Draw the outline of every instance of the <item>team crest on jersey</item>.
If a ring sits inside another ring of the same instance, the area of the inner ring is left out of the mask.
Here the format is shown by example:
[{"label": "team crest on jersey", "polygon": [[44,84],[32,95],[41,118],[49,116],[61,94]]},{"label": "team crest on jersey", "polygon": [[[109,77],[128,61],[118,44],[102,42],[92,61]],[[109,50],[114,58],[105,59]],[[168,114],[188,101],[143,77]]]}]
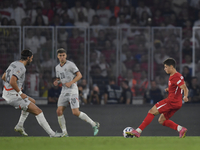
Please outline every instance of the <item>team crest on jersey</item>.
[{"label": "team crest on jersey", "polygon": [[169,87],[171,84],[170,80],[168,83]]},{"label": "team crest on jersey", "polygon": [[20,71],[19,70],[15,73],[20,74]]}]

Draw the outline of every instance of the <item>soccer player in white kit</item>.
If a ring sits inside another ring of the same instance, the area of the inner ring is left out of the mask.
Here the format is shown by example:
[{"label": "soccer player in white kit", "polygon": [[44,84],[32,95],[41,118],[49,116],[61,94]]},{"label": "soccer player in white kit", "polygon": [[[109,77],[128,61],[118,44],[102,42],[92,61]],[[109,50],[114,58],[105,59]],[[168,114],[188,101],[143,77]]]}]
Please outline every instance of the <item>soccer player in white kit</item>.
[{"label": "soccer player in white kit", "polygon": [[62,90],[58,100],[57,107],[58,105],[57,111],[58,121],[63,133],[63,135],[68,136],[68,133],[66,127],[66,122],[63,113],[65,109],[69,102],[71,107],[73,115],[74,115],[87,122],[93,127],[94,132],[94,136],[98,134],[99,130],[100,129],[98,129],[100,125],[98,122],[94,122],[88,115],[83,112],[79,111],[78,87],[77,86],[76,82],[82,78],[82,75],[76,65],[72,62],[66,59],[67,58],[67,54],[65,49],[61,48],[57,50],[57,56],[60,62],[61,63],[56,66],[56,74],[57,80],[55,80],[53,84],[54,84],[56,87],[60,81],[62,84]]},{"label": "soccer player in white kit", "polygon": [[29,114],[30,113],[32,113],[36,118],[41,127],[48,133],[50,137],[62,137],[63,135],[62,133],[58,133],[53,131],[46,120],[43,113],[41,109],[35,105],[35,100],[25,94],[21,91],[25,78],[25,74],[26,70],[25,66],[30,64],[32,62],[33,56],[32,52],[30,50],[26,49],[21,52],[21,58],[19,61],[15,61],[11,63],[5,72],[2,77],[2,79],[4,82],[4,86],[3,93],[2,97],[5,99],[8,104],[16,108],[16,109],[20,109],[22,110],[20,118],[18,124],[14,127],[15,131],[20,133],[20,134],[24,136],[28,136],[28,135],[25,131],[23,125],[25,121]]}]

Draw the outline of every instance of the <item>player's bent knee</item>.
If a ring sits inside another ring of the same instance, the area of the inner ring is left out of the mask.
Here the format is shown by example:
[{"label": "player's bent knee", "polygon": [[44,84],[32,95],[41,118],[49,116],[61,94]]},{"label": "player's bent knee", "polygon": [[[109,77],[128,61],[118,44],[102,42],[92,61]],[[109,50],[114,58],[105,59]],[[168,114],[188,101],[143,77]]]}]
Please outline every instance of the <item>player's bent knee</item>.
[{"label": "player's bent knee", "polygon": [[78,117],[80,114],[80,112],[78,111],[72,111],[72,114]]}]

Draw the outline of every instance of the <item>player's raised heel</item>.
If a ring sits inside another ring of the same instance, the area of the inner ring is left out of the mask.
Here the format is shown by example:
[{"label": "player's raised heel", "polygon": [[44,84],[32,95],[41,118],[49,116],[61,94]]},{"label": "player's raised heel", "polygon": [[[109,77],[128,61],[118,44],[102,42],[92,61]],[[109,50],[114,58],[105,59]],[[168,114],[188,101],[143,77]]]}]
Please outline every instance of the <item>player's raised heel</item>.
[{"label": "player's raised heel", "polygon": [[181,131],[179,132],[179,136],[180,138],[184,138],[186,134],[187,130],[186,128],[182,127]]},{"label": "player's raised heel", "polygon": [[98,122],[94,122],[97,124],[93,127],[94,132],[94,136],[96,136],[98,134],[100,125]]},{"label": "player's raised heel", "polygon": [[133,130],[129,132],[126,132],[127,135],[134,136],[138,138],[140,137],[140,133],[135,130]]},{"label": "player's raised heel", "polygon": [[28,136],[28,134],[26,133],[24,128],[22,127],[15,126],[15,129],[14,127],[15,132],[17,132],[21,134],[23,136]]},{"label": "player's raised heel", "polygon": [[63,133],[62,137],[69,137],[68,133]]}]

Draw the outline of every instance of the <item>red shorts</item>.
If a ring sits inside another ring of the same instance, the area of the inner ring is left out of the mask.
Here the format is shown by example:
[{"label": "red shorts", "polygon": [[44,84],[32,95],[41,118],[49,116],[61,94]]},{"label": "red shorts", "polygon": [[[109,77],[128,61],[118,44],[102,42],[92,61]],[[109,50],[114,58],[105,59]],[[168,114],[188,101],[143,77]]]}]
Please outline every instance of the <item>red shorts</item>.
[{"label": "red shorts", "polygon": [[164,99],[155,104],[155,105],[157,108],[157,109],[161,115],[163,113],[166,119],[167,120],[173,116],[175,112],[181,108],[182,104],[172,105],[173,104],[169,103],[169,99],[168,98]]}]

